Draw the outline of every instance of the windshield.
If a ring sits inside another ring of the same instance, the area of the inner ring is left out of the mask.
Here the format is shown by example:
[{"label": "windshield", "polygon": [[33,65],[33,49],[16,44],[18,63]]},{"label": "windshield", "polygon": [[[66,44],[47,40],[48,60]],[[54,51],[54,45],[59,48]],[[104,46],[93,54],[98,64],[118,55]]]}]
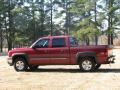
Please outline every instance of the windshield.
[{"label": "windshield", "polygon": [[39,39],[35,41],[30,47],[31,48],[41,39]]},{"label": "windshield", "polygon": [[72,37],[69,38],[70,45],[71,47],[75,47],[78,46],[78,42],[76,38]]}]

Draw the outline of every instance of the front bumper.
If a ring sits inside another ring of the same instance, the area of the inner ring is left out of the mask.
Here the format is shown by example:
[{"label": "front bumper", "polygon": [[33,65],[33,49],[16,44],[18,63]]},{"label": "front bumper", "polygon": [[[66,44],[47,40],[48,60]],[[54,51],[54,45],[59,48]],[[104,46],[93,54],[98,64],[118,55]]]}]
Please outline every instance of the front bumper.
[{"label": "front bumper", "polygon": [[13,57],[9,57],[7,58],[7,62],[11,67],[13,65],[12,58]]},{"label": "front bumper", "polygon": [[107,62],[108,64],[111,63],[116,63],[114,62],[115,60],[115,55],[111,55],[107,58]]}]

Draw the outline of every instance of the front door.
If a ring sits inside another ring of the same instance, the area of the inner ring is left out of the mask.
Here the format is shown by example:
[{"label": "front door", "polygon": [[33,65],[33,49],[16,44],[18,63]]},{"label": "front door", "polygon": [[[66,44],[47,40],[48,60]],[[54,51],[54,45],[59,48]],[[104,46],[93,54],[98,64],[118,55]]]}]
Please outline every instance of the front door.
[{"label": "front door", "polygon": [[50,47],[53,47],[49,50],[51,55],[51,64],[59,64],[57,65],[65,64],[69,64],[70,63],[69,56],[69,49],[66,45],[66,41],[65,38],[53,38],[52,41],[52,46]]},{"label": "front door", "polygon": [[44,65],[45,64],[49,64],[50,63],[50,59],[49,48],[49,41],[51,40],[47,39],[41,39],[37,42],[35,43],[37,44],[33,45],[33,46],[31,54],[29,56],[30,64],[39,64],[37,65],[42,64]]}]

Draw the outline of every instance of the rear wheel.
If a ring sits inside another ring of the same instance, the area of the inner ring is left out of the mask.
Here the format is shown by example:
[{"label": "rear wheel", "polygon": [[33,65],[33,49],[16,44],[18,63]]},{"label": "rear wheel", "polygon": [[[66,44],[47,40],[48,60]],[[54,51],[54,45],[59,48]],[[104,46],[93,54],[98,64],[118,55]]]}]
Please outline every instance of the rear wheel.
[{"label": "rear wheel", "polygon": [[81,59],[79,65],[80,69],[85,72],[94,71],[95,69],[95,62],[93,58],[87,57],[85,57]]},{"label": "rear wheel", "polygon": [[23,71],[27,70],[27,65],[24,58],[19,57],[15,59],[14,65],[14,69],[17,71]]}]

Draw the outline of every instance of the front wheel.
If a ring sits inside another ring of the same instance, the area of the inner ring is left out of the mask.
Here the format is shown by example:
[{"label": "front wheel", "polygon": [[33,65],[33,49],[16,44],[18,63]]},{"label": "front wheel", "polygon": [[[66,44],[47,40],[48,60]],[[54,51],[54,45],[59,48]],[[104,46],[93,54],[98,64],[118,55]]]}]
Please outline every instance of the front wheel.
[{"label": "front wheel", "polygon": [[24,59],[19,57],[20,58],[16,58],[14,64],[14,69],[17,71],[25,71],[27,69],[27,65]]},{"label": "front wheel", "polygon": [[81,59],[79,65],[80,69],[85,72],[94,71],[95,69],[95,63],[94,59],[93,59],[89,57],[85,57]]}]

